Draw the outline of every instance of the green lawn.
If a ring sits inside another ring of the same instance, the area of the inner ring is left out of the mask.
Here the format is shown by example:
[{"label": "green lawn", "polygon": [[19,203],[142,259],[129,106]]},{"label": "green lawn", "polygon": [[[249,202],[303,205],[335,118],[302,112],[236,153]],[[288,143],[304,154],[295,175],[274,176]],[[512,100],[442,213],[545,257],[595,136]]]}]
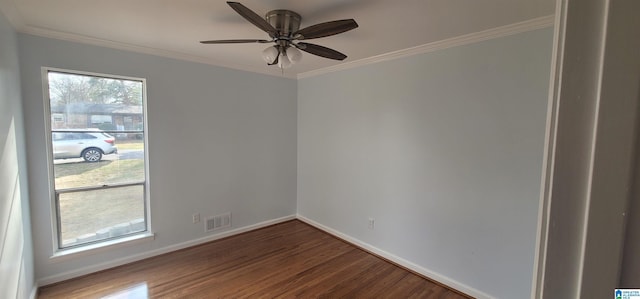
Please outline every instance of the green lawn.
[{"label": "green lawn", "polygon": [[[144,218],[144,193],[142,185],[90,191],[63,193],[59,200],[61,231],[63,240],[76,238],[85,234],[94,233],[101,229],[128,222],[137,219]],[[144,166],[144,160],[105,160],[93,163],[83,162],[54,164],[56,190],[79,187],[109,185],[144,181],[145,177]]]},{"label": "green lawn", "polygon": [[128,142],[130,141],[116,141],[116,146],[117,146],[119,150],[144,150],[144,143],[140,141]]},{"label": "green lawn", "polygon": [[144,160],[133,159],[131,160],[105,160],[93,163],[81,162],[74,163],[56,164],[54,166],[56,189],[62,189],[86,186],[97,186],[121,183],[144,181]]},{"label": "green lawn", "polygon": [[144,218],[144,195],[143,187],[138,185],[119,188],[67,193],[62,194],[59,201],[60,205],[61,236],[63,240],[73,239],[86,234],[96,233],[99,230],[135,220]]}]

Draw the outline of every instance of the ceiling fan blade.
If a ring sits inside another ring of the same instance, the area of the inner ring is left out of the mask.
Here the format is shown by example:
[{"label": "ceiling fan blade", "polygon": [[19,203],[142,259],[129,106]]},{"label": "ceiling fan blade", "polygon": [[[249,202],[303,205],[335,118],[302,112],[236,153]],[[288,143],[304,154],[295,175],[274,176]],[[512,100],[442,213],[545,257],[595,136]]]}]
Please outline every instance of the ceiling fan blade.
[{"label": "ceiling fan blade", "polygon": [[214,40],[200,41],[200,43],[205,44],[228,44],[247,43],[268,43],[273,42],[269,40],[249,39],[233,39],[231,40]]},{"label": "ceiling fan blade", "polygon": [[351,19],[344,19],[346,20],[341,20],[326,22],[310,26],[302,29],[296,32],[293,36],[297,39],[301,40],[319,38],[334,35],[348,31],[359,27],[355,20]]},{"label": "ceiling fan blade", "polygon": [[301,42],[294,45],[303,51],[319,56],[326,58],[337,60],[344,60],[347,56],[344,54],[332,49],[323,46],[307,43]]},{"label": "ceiling fan blade", "polygon": [[247,20],[262,30],[268,33],[270,37],[275,37],[277,34],[277,30],[269,23],[265,19],[254,12],[245,6],[240,3],[236,2],[227,2],[227,4],[239,14]]}]

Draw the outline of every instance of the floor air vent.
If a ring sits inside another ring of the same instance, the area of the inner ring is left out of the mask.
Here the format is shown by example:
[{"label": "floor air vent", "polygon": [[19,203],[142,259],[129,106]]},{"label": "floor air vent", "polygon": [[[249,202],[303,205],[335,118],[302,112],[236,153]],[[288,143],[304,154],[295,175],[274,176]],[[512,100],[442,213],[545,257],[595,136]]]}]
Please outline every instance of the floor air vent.
[{"label": "floor air vent", "polygon": [[206,225],[205,230],[207,232],[231,227],[231,213],[226,213],[222,214],[210,217],[207,218],[205,224]]}]

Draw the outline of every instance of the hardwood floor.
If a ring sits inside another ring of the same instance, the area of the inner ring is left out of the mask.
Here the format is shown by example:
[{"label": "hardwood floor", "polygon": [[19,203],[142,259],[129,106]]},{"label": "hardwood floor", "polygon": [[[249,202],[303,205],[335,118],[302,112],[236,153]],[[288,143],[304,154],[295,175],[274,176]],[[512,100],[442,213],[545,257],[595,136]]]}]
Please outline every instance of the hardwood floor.
[{"label": "hardwood floor", "polygon": [[377,257],[297,220],[295,220],[155,257],[41,288],[38,298],[267,298],[471,298],[446,288]]}]

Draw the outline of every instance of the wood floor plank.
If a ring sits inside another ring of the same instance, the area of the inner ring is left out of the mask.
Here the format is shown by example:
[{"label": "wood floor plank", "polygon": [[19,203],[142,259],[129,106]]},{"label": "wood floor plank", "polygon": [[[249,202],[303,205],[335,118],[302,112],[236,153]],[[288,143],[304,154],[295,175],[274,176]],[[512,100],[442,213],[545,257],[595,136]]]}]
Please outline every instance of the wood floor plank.
[{"label": "wood floor plank", "polygon": [[311,298],[328,294],[344,279],[349,279],[354,276],[359,274],[360,268],[364,267],[370,262],[370,258],[375,258],[369,255],[362,255],[359,253],[349,260],[343,263],[327,263],[327,267],[323,267],[324,272],[330,274],[317,277],[313,276],[306,280],[306,283],[295,289],[295,291],[289,290],[283,294],[283,297],[307,298]]},{"label": "wood floor plank", "polygon": [[40,288],[38,298],[428,298],[449,299],[470,298],[397,266],[297,220],[293,220],[265,228],[166,254],[48,286]]},{"label": "wood floor plank", "polygon": [[[272,289],[272,294],[279,294],[280,291],[292,290],[294,287],[303,285],[300,279],[302,277],[319,277],[320,273],[317,272],[313,274],[305,270],[321,268],[325,264],[327,260],[333,260],[350,248],[348,244],[338,244],[340,247],[325,249],[319,246],[310,251],[306,254],[295,259],[289,260],[283,260],[278,266],[282,269],[274,273],[256,273],[256,279],[252,284],[244,287],[241,291],[235,291],[235,294],[241,297],[250,297],[261,293],[266,288]],[[299,274],[304,273],[304,276]]]}]

